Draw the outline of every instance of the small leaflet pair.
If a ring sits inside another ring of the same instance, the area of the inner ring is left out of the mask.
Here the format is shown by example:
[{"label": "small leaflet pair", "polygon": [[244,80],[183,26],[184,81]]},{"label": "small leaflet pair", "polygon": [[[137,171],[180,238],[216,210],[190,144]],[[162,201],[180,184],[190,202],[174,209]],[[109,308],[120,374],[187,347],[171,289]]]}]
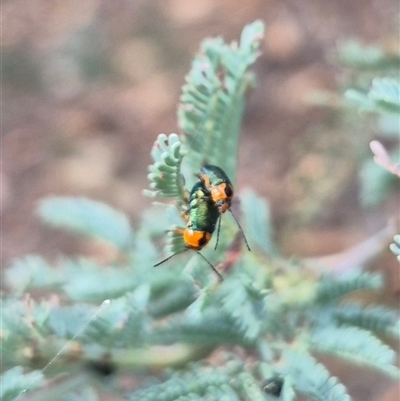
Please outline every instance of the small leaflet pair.
[{"label": "small leaflet pair", "polygon": [[230,209],[234,192],[232,184],[225,172],[220,167],[213,165],[205,165],[201,168],[199,176],[200,180],[193,187],[190,193],[188,201],[188,210],[181,213],[181,215],[186,224],[186,228],[175,228],[174,231],[183,237],[186,248],[170,256],[153,266],[158,266],[167,261],[176,255],[190,249],[195,250],[209,265],[222,281],[222,276],[208,260],[199,252],[210,240],[218,222],[216,249],[218,245],[222,214],[229,210],[234,218],[242,234],[248,250],[250,250],[247,240],[241,227],[238,221]]}]

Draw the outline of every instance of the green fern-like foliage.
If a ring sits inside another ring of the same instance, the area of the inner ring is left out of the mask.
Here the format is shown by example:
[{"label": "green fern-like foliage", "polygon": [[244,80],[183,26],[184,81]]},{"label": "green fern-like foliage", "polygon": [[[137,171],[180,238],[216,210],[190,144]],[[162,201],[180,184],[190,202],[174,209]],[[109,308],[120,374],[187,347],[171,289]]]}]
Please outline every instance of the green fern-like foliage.
[{"label": "green fern-like foliage", "polygon": [[[131,401],[185,401],[208,400],[244,401],[294,401],[298,399],[344,401],[351,399],[345,386],[315,359],[321,354],[338,359],[350,366],[361,366],[381,373],[392,379],[398,378],[394,351],[384,342],[386,336],[394,340],[399,321],[397,312],[380,306],[363,307],[348,300],[365,291],[382,291],[382,276],[355,269],[348,274],[337,277],[325,274],[318,277],[300,264],[283,258],[274,242],[268,202],[249,190],[241,194],[243,226],[253,252],[241,251],[238,230],[224,217],[218,250],[209,245],[203,251],[225,278],[223,282],[217,281],[212,270],[196,254],[189,258],[177,256],[171,264],[153,267],[159,260],[159,240],[165,230],[175,225],[185,226],[179,212],[187,210],[186,178],[191,179],[203,161],[220,165],[234,180],[241,119],[243,114],[246,90],[251,82],[250,67],[257,58],[263,27],[258,21],[244,28],[239,45],[227,45],[220,39],[206,41],[194,62],[182,94],[178,121],[186,137],[159,135],[152,150],[153,163],[149,168],[150,190],[145,194],[173,203],[165,207],[156,204],[143,213],[141,224],[135,230],[124,213],[100,202],[83,198],[57,197],[46,198],[38,205],[38,215],[45,224],[112,249],[112,256],[105,261],[87,257],[62,257],[51,263],[41,256],[32,254],[12,261],[4,274],[5,289],[0,317],[2,368],[1,398],[6,400],[23,399],[24,394],[41,387],[33,396],[35,400],[61,399],[88,400],[98,400],[96,376],[108,391]],[[103,377],[117,373],[119,369],[134,377],[135,388],[128,390]],[[169,252],[182,248],[182,235],[170,230],[168,241]],[[392,249],[398,255],[400,240],[396,237]],[[51,394],[46,391],[46,384],[55,379]],[[77,380],[66,380],[72,372]],[[389,95],[385,103],[394,101]]]},{"label": "green fern-like foliage", "polygon": [[331,354],[335,356],[340,356],[345,360],[363,366],[368,366],[375,369],[380,370],[396,379],[400,377],[399,370],[394,366],[395,360],[395,352],[368,331],[353,327],[337,327],[329,326],[317,330],[312,336],[311,343],[311,347],[319,352]]},{"label": "green fern-like foliage", "polygon": [[385,70],[392,70],[396,73],[400,67],[400,54],[395,52],[389,53],[382,48],[376,45],[364,45],[357,40],[349,40],[340,44],[338,51],[339,55],[338,56],[340,62],[347,67],[363,70],[371,70],[375,72]]},{"label": "green fern-like foliage", "polygon": [[262,323],[266,316],[266,302],[268,302],[267,295],[251,286],[254,284],[247,282],[242,278],[233,278],[221,286],[217,298],[220,300],[222,309],[227,315],[235,326],[237,326],[236,330],[246,339],[254,341],[258,338],[262,330]]},{"label": "green fern-like foliage", "polygon": [[221,38],[205,40],[201,46],[200,52],[195,58],[183,88],[178,111],[178,124],[185,134],[186,144],[190,150],[188,154],[188,162],[196,172],[204,162],[220,166],[226,172],[233,182],[235,182],[239,137],[245,104],[245,95],[252,82],[252,77],[249,72],[258,55],[264,28],[262,22],[257,21],[244,28],[239,43],[225,44]]},{"label": "green fern-like foliage", "polygon": [[[192,371],[174,374],[163,382],[151,385],[133,393],[129,398],[132,401],[173,401],[178,399],[199,400],[209,397],[218,397],[222,395],[229,397],[230,393],[235,395],[230,384],[231,378],[227,370],[212,368],[203,370],[192,368]],[[225,398],[229,400],[236,398]]]},{"label": "green fern-like foliage", "polygon": [[109,206],[103,203],[83,198],[50,198],[42,200],[38,208],[38,213],[42,220],[51,226],[59,228],[86,236],[98,238],[110,243],[120,249],[128,247],[132,238],[132,230],[128,218],[123,214],[113,209]]},{"label": "green fern-like foliage", "polygon": [[43,374],[39,371],[32,371],[28,373],[24,373],[22,366],[17,366],[3,373],[0,378],[0,398],[4,401],[11,401],[16,399],[24,390],[28,388],[31,390],[37,388],[40,384],[43,379]]},{"label": "green fern-like foliage", "polygon": [[245,231],[249,242],[260,250],[265,252],[266,254],[271,255],[277,254],[276,246],[274,242],[271,222],[270,209],[266,200],[258,196],[252,190],[248,189],[241,193],[241,202],[246,224]]},{"label": "green fern-like foliage", "polygon": [[289,350],[283,353],[284,366],[282,372],[289,376],[295,389],[299,392],[309,397],[314,400],[323,401],[329,400],[346,401],[351,401],[346,388],[336,377],[332,376],[324,366],[316,361],[309,353]]},{"label": "green fern-like foliage", "polygon": [[322,277],[316,292],[316,298],[319,303],[327,303],[336,301],[340,301],[341,297],[352,292],[359,290],[371,289],[372,290],[379,290],[383,285],[381,275],[376,274],[352,272],[336,280],[332,280],[329,276]]},{"label": "green fern-like foliage", "polygon": [[400,323],[397,311],[381,305],[372,305],[364,308],[358,304],[345,304],[343,305],[338,305],[333,312],[336,320],[338,323],[346,325],[351,325],[371,331],[385,338],[391,338],[396,341],[400,335]]},{"label": "green fern-like foliage", "polygon": [[63,272],[58,271],[51,266],[44,258],[38,255],[29,255],[15,260],[11,263],[4,276],[4,281],[16,292],[23,292],[24,290],[37,288],[40,289],[61,287],[64,281],[64,276]]},{"label": "green fern-like foliage", "polygon": [[[399,127],[400,105],[400,82],[399,78],[400,58],[399,52],[390,52],[376,45],[364,46],[356,41],[350,41],[339,47],[339,59],[347,67],[352,69],[356,78],[348,84],[349,88],[344,93],[344,102],[345,110],[355,107],[359,112],[372,114],[376,120],[376,128],[373,133],[378,132],[381,137],[391,139],[396,141],[388,153],[387,158],[394,160],[393,167],[398,164],[399,146],[398,140],[400,133]],[[398,177],[390,173],[393,169],[389,162],[377,164],[369,158],[364,161],[360,171],[361,191],[361,200],[366,207],[373,207],[384,201],[392,192],[398,188]]]},{"label": "green fern-like foliage", "polygon": [[363,111],[372,111],[399,114],[400,112],[400,83],[394,79],[386,77],[384,78],[375,78],[372,83],[372,85],[368,93],[364,93],[354,89],[349,89],[345,94],[346,98],[358,105]]},{"label": "green fern-like foliage", "polygon": [[178,136],[175,134],[170,134],[168,137],[164,134],[160,134],[153,146],[151,153],[154,162],[149,168],[150,172],[148,176],[152,190],[143,192],[146,196],[169,198],[178,200],[183,204],[185,200],[184,180],[181,171],[182,158],[186,153],[182,146]]}]

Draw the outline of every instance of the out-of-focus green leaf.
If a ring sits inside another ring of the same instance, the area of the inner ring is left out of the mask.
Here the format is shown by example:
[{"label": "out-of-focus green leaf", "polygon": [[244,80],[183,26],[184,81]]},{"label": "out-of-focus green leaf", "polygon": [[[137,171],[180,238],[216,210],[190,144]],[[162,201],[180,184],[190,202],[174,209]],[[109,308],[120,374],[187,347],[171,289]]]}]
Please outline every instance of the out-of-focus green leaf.
[{"label": "out-of-focus green leaf", "polygon": [[39,216],[49,225],[78,234],[94,238],[102,239],[120,249],[125,249],[131,244],[133,233],[128,218],[122,213],[117,211],[104,203],[91,200],[85,198],[61,197],[44,198],[39,204],[38,211]]},{"label": "out-of-focus green leaf", "polygon": [[5,283],[15,291],[22,291],[28,289],[38,288],[45,289],[53,289],[61,286],[64,281],[64,277],[63,272],[53,267],[51,267],[45,259],[38,255],[28,255],[22,258],[14,260],[5,272]]},{"label": "out-of-focus green leaf", "polygon": [[400,115],[400,86],[399,82],[393,79],[389,78],[377,78],[373,80],[372,87],[369,93],[369,97],[373,103],[377,105],[381,108],[386,111],[395,113]]},{"label": "out-of-focus green leaf", "polygon": [[267,201],[256,195],[254,191],[249,189],[243,191],[240,197],[241,198],[245,227],[245,234],[250,245],[251,246],[255,245],[261,250],[270,255],[276,253],[277,251],[273,238],[273,232],[269,205]]},{"label": "out-of-focus green leaf", "polygon": [[3,401],[11,401],[17,399],[17,397],[22,396],[26,392],[33,390],[38,387],[39,387],[42,382],[44,377],[41,371],[32,371],[28,373],[24,373],[24,369],[20,366],[16,366],[2,374],[0,378],[0,399]]},{"label": "out-of-focus green leaf", "polygon": [[400,54],[386,52],[383,48],[375,45],[362,45],[359,40],[353,39],[339,44],[338,48],[339,56],[339,61],[346,66],[354,68],[369,70],[382,69],[398,69],[400,66]]},{"label": "out-of-focus green leaf", "polygon": [[387,78],[375,78],[372,83],[372,85],[368,92],[356,89],[350,89],[345,92],[345,98],[351,103],[359,107],[363,111],[400,115],[400,83],[394,79],[385,77]]}]

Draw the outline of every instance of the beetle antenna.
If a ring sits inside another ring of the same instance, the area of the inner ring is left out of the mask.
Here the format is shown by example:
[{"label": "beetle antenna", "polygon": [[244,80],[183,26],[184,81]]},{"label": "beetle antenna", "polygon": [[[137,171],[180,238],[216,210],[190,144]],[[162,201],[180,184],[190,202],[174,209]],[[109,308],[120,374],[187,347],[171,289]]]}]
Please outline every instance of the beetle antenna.
[{"label": "beetle antenna", "polygon": [[179,251],[171,255],[159,262],[152,266],[155,267],[156,267],[162,264],[172,258],[178,254],[179,254],[188,250],[189,249],[186,249]]},{"label": "beetle antenna", "polygon": [[229,209],[230,212],[238,226],[240,231],[241,231],[242,236],[245,242],[246,246],[249,251],[251,251],[251,250],[248,243],[245,235],[241,226],[239,222],[236,218],[231,209]]},{"label": "beetle antenna", "polygon": [[220,232],[221,226],[221,215],[220,213],[219,218],[217,232],[217,238],[214,250],[216,250],[218,245]]},{"label": "beetle antenna", "polygon": [[200,255],[208,264],[212,269],[218,276],[221,282],[222,280],[223,282],[223,278],[222,276],[215,268],[205,257],[204,255],[203,255],[198,251],[195,252]]}]

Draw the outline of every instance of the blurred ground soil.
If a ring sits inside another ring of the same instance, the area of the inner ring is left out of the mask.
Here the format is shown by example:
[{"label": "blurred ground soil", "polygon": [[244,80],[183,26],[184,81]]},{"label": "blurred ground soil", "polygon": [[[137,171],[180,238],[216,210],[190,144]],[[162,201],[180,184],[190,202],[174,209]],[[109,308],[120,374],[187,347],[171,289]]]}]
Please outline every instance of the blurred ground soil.
[{"label": "blurred ground soil", "polygon": [[[72,254],[94,252],[75,238],[41,226],[34,212],[37,199],[51,195],[80,195],[107,202],[129,214],[135,224],[150,201],[140,194],[148,184],[146,178],[152,144],[159,133],[177,132],[176,109],[181,86],[200,42],[204,37],[220,35],[229,40],[237,39],[243,26],[258,18],[265,21],[266,33],[261,56],[255,68],[259,86],[250,94],[241,140],[238,187],[250,186],[270,201],[279,244],[287,255],[312,256],[338,252],[357,243],[382,228],[398,206],[395,199],[372,211],[367,211],[360,206],[357,176],[357,155],[360,148],[366,149],[376,132],[350,133],[337,123],[335,111],[315,107],[305,101],[306,95],[318,90],[337,90],[345,80],[346,72],[335,63],[335,48],[339,41],[355,37],[366,43],[398,44],[399,5],[393,0],[334,1],[300,0],[197,1],[187,0],[146,1],[142,0],[84,1],[6,0],[3,4],[3,40],[2,189],[2,266],[6,266],[13,258],[29,253],[40,253],[51,259],[63,253]],[[356,401],[398,400],[390,388],[366,396],[364,387]],[[378,266],[389,270],[387,257]],[[394,285],[390,292],[395,293],[399,289]]]}]

